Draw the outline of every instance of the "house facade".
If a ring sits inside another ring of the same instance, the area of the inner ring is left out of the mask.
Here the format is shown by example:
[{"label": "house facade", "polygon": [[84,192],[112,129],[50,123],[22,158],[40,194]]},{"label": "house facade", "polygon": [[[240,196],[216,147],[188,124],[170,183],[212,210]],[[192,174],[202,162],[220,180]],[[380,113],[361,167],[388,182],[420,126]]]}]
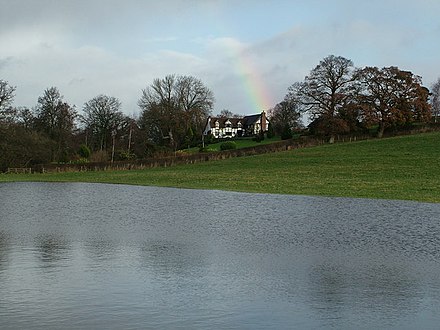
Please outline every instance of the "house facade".
[{"label": "house facade", "polygon": [[205,136],[211,134],[215,138],[230,138],[239,137],[254,136],[262,132],[266,132],[268,129],[269,122],[264,111],[261,114],[251,115],[236,118],[216,117],[208,117],[204,131]]}]

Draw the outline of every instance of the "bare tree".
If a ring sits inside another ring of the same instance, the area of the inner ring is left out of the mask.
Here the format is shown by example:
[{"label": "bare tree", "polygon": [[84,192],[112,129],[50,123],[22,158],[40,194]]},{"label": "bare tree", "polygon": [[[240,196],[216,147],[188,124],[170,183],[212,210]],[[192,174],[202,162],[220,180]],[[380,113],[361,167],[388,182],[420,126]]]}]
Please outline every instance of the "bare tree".
[{"label": "bare tree", "polygon": [[20,125],[26,129],[27,130],[31,130],[35,127],[35,123],[36,119],[32,110],[26,107],[17,107],[16,109],[15,107],[16,117],[16,123]]},{"label": "bare tree", "polygon": [[0,79],[0,120],[2,120],[2,117],[6,116],[8,111],[12,104],[15,97],[15,93],[16,87],[12,86],[9,85],[7,81],[3,80]]},{"label": "bare tree", "polygon": [[98,95],[84,104],[83,110],[84,114],[81,119],[86,126],[86,129],[91,131],[98,144],[98,147],[101,151],[106,150],[109,145],[112,138],[112,133],[117,132],[120,128],[123,122],[124,116],[120,110],[121,108],[121,103],[117,98],[104,95]]},{"label": "bare tree", "polygon": [[349,126],[338,116],[339,110],[348,104],[354,96],[354,92],[356,88],[354,73],[355,70],[352,61],[343,57],[331,55],[322,60],[310,73],[302,83],[296,83],[291,86],[287,95],[287,99],[295,99],[299,101],[303,110],[310,114],[310,118],[313,120],[319,119],[325,122],[326,131],[325,133],[330,135],[330,142],[332,142],[336,133],[347,131]]},{"label": "bare tree", "polygon": [[432,95],[431,99],[432,111],[434,117],[434,121],[438,123],[438,118],[440,115],[440,77],[432,86],[431,91]]},{"label": "bare tree", "polygon": [[240,118],[244,115],[236,114],[235,114],[231,111],[227,109],[222,109],[218,115],[219,117],[224,118]]},{"label": "bare tree", "polygon": [[186,130],[192,127],[196,128],[197,130],[201,130],[206,118],[211,112],[214,102],[214,93],[206,87],[199,79],[191,76],[177,76],[177,87],[178,107],[182,109],[185,115],[185,125]]},{"label": "bare tree", "polygon": [[60,160],[65,158],[75,125],[75,120],[77,116],[75,108],[64,101],[62,96],[56,87],[52,87],[45,90],[43,96],[39,97],[37,106],[35,109],[36,114],[35,119],[35,123],[37,130],[43,132],[56,143],[56,149],[52,151],[53,160]]},{"label": "bare tree", "polygon": [[36,115],[36,124],[38,129],[45,132],[51,139],[56,139],[60,133],[60,129],[73,129],[75,114],[74,108],[63,101],[63,97],[55,86],[45,90],[42,96],[38,98],[38,103],[35,109]]},{"label": "bare tree", "polygon": [[138,102],[138,104],[141,110],[140,125],[142,129],[146,132],[148,139],[155,144],[164,144],[167,138],[172,145],[173,134],[179,127],[180,120],[179,122],[178,100],[175,94],[176,84],[176,77],[173,75],[169,75],[162,79],[154,79],[153,83],[142,91],[142,95]]},{"label": "bare tree", "polygon": [[141,112],[140,125],[145,132],[150,141],[157,144],[168,145],[175,148],[184,144],[186,135],[190,130],[201,133],[207,116],[211,113],[214,101],[213,93],[198,79],[191,76],[183,76],[169,75],[162,79],[155,79],[152,84],[143,90],[141,97],[138,102]]},{"label": "bare tree", "polygon": [[291,97],[292,98],[286,99],[279,103],[273,108],[269,110],[269,114],[270,122],[274,131],[275,135],[282,135],[293,131],[293,130],[301,128],[301,124],[300,119],[301,115],[299,110],[300,104],[295,98]]}]

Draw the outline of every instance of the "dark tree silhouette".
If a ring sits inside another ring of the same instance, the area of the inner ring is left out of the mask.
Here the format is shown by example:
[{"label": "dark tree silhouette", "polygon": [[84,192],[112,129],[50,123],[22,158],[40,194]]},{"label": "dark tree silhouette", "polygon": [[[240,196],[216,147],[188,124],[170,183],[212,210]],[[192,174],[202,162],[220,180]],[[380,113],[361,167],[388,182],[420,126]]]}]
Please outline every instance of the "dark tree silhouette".
[{"label": "dark tree silhouette", "polygon": [[185,143],[185,138],[190,128],[198,136],[202,131],[206,118],[211,112],[214,101],[213,93],[197,78],[190,76],[183,76],[169,75],[162,79],[155,79],[152,84],[143,90],[141,97],[138,102],[141,112],[140,125],[151,142],[161,145],[168,145],[174,148],[181,146]]},{"label": "dark tree silhouette", "polygon": [[121,107],[121,103],[117,98],[105,95],[98,95],[84,104],[83,110],[84,114],[82,117],[82,121],[85,125],[87,130],[91,132],[92,136],[95,140],[98,148],[102,151],[106,150],[108,146],[110,146],[112,138],[112,133],[115,134],[121,127],[124,123],[124,114],[120,111]]},{"label": "dark tree silhouette", "polygon": [[331,55],[322,60],[305,78],[304,82],[292,84],[287,95],[287,99],[296,99],[301,103],[302,110],[310,114],[310,119],[313,120],[319,119],[327,124],[323,128],[323,133],[330,135],[330,142],[333,142],[335,134],[348,131],[349,127],[339,114],[340,110],[348,104],[352,103],[355,95],[356,87],[356,79],[354,75],[355,70],[352,61],[343,57]]}]

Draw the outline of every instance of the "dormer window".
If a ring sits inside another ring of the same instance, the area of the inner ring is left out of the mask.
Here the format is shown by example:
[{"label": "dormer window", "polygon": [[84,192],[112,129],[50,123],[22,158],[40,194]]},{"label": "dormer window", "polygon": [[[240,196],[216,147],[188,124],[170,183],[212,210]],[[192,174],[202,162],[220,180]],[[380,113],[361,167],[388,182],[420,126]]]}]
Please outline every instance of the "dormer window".
[{"label": "dormer window", "polygon": [[225,123],[225,127],[229,128],[233,125],[232,124],[228,119]]},{"label": "dormer window", "polygon": [[242,128],[242,123],[240,122],[238,122],[237,125],[238,128]]},{"label": "dormer window", "polygon": [[218,119],[215,123],[215,128],[217,128],[218,130],[219,126],[219,122]]}]

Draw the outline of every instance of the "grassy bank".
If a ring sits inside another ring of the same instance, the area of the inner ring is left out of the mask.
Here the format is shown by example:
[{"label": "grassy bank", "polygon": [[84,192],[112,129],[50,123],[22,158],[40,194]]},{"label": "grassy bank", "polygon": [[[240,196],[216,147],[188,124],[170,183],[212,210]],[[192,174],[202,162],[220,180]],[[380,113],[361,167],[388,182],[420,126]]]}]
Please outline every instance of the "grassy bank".
[{"label": "grassy bank", "polygon": [[142,185],[211,189],[272,193],[358,197],[413,200],[431,202],[440,202],[440,132],[384,139],[337,144],[248,157],[243,157],[224,160],[165,168],[157,168],[139,171],[119,171],[18,175],[0,175],[0,182],[13,181],[57,181],[118,183]]}]

